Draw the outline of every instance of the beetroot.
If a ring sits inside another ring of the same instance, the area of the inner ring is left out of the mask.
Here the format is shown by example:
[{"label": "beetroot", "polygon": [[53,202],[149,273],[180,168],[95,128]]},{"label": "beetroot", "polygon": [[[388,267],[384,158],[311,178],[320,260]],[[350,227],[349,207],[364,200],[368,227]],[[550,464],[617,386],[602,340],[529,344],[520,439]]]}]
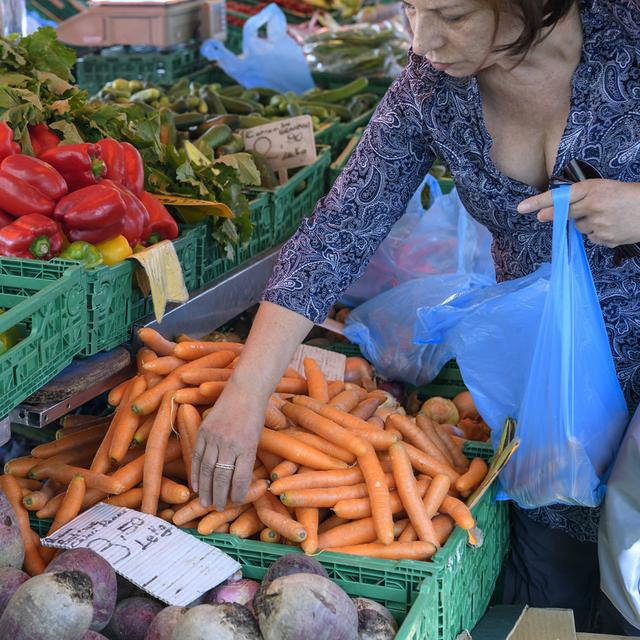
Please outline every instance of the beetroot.
[{"label": "beetroot", "polygon": [[93,600],[94,614],[90,629],[97,631],[104,629],[113,614],[116,603],[117,586],[116,575],[110,564],[95,552],[89,549],[78,548],[65,551],[52,561],[47,568],[46,572],[69,570],[77,570],[86,573],[91,580],[93,587]]},{"label": "beetroot", "polygon": [[21,585],[13,595],[0,619],[0,638],[15,640],[81,640],[89,629],[93,614],[93,592],[90,579],[86,574],[78,571],[64,571],[56,573],[46,573],[32,578]]},{"label": "beetroot", "polygon": [[330,580],[319,575],[298,573],[275,579],[267,586],[261,598],[256,601],[256,610],[259,626],[265,640],[358,640],[358,617],[355,605],[343,590]]},{"label": "beetroot", "polygon": [[179,621],[188,611],[187,607],[169,606],[160,611],[153,620],[146,633],[145,640],[171,640],[174,630]]},{"label": "beetroot", "polygon": [[242,578],[238,580],[228,580],[223,583],[206,594],[204,600],[204,604],[236,603],[247,607],[253,614],[253,603],[254,597],[260,585],[256,582],[252,580]]},{"label": "beetroot", "polygon": [[15,513],[4,493],[0,490],[0,567],[13,567],[17,569],[21,569],[24,561],[24,549]]},{"label": "beetroot", "polygon": [[123,600],[117,604],[113,615],[106,630],[107,635],[113,640],[144,640],[146,634],[153,620],[163,608],[162,606],[155,601],[148,598],[140,597],[132,597]]},{"label": "beetroot", "polygon": [[190,609],[180,620],[175,628],[171,640],[261,640],[260,632],[253,616],[247,608],[235,603],[224,603],[215,605],[199,605]]},{"label": "beetroot", "polygon": [[17,589],[25,582],[29,579],[28,575],[19,569],[12,567],[2,567],[0,570],[0,616],[2,615],[9,601]]},{"label": "beetroot", "polygon": [[108,640],[105,636],[98,632],[97,631],[89,630],[82,638],[81,640]]},{"label": "beetroot", "polygon": [[397,624],[391,613],[382,605],[372,600],[365,598],[354,598],[353,601],[356,606],[358,617],[358,636],[359,640],[394,640],[397,630]]}]

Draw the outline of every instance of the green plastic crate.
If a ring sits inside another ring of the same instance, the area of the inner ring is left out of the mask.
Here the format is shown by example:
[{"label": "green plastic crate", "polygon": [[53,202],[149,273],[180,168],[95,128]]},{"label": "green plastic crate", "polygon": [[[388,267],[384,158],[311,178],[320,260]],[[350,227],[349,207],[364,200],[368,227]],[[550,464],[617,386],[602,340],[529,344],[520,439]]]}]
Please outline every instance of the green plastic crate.
[{"label": "green plastic crate", "polygon": [[324,348],[328,350],[343,354],[348,357],[363,357],[361,352],[359,346],[349,342],[337,342]]},{"label": "green plastic crate", "polygon": [[266,192],[270,194],[271,199],[274,240],[274,245],[286,240],[297,230],[304,217],[312,214],[318,200],[326,194],[326,173],[331,161],[331,153],[329,148],[318,149],[318,158],[315,163],[302,168],[292,175],[286,184],[271,190],[257,190],[261,192]]},{"label": "green plastic crate", "polygon": [[458,393],[468,390],[464,384],[460,370],[456,362],[452,360],[445,364],[443,368],[436,378],[429,384],[416,387],[407,384],[408,393],[417,392],[418,399],[422,401],[432,397],[454,398]]},{"label": "green plastic crate", "polygon": [[126,51],[114,53],[105,52],[101,54],[87,55],[77,60],[76,75],[78,85],[92,94],[96,93],[107,83],[117,78],[150,81],[156,83],[171,83],[192,72],[203,63],[197,47],[187,46],[164,52],[147,52],[143,53]]},{"label": "green plastic crate", "polygon": [[49,262],[25,259],[0,258],[0,308],[6,311],[0,315],[0,334],[17,326],[23,339],[0,356],[0,417],[5,415],[18,404],[49,381],[67,366],[84,347],[87,339],[87,314],[85,302],[87,287],[84,270],[78,265],[56,260]]},{"label": "green plastic crate", "polygon": [[[200,277],[204,256],[207,228],[204,222],[191,225],[180,226],[180,236],[173,241],[177,256],[182,269],[185,285],[189,292],[196,290],[200,284]],[[151,298],[144,298],[139,289],[133,287],[132,292],[133,299],[132,306],[132,322],[136,322],[142,318],[153,313],[153,304]]]},{"label": "green plastic crate", "polygon": [[225,47],[233,53],[238,54],[242,54],[243,32],[242,27],[228,24],[227,27],[227,37],[224,43]]}]

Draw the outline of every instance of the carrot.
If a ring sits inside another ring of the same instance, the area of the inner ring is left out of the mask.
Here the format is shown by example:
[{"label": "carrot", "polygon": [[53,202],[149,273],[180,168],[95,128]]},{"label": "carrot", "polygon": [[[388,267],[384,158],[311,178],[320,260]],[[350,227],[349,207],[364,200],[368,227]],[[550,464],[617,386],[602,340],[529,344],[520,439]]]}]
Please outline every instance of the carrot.
[{"label": "carrot", "polygon": [[[109,405],[113,407],[117,407],[121,400],[128,384],[128,379],[120,383],[109,392],[107,400]],[[67,428],[66,419],[63,423],[63,427]]]},{"label": "carrot", "polygon": [[293,399],[293,403],[303,407],[339,425],[344,428],[358,432],[363,431],[359,435],[369,440],[377,448],[385,449],[398,439],[396,436],[374,429],[365,421],[333,406],[320,403],[310,398],[302,396],[299,396]]},{"label": "carrot", "polygon": [[352,521],[332,528],[320,534],[318,538],[318,549],[324,549],[348,545],[353,545],[376,542],[376,532],[373,518],[369,517],[363,519]]},{"label": "carrot", "polygon": [[299,465],[293,462],[286,460],[284,460],[272,469],[270,476],[273,481],[290,476],[292,476],[298,471]]},{"label": "carrot", "polygon": [[448,493],[451,483],[447,475],[437,474],[433,479],[429,485],[423,500],[423,503],[426,516],[431,519],[435,517]]},{"label": "carrot", "polygon": [[[339,517],[349,520],[355,520],[363,518],[371,517],[371,504],[369,498],[364,498],[360,499],[344,500],[337,503],[333,508],[334,513]],[[404,507],[397,491],[390,493],[390,504],[393,515],[403,512]],[[422,497],[427,487],[427,482],[423,480],[418,480],[417,484],[419,493]]]},{"label": "carrot", "polygon": [[[174,524],[180,526],[189,521],[207,514],[215,510],[214,506],[204,507],[202,506],[199,498],[195,498],[176,511],[174,518]],[[247,493],[244,505],[250,504],[266,493],[268,484],[267,480],[258,480],[252,482]],[[231,508],[238,505],[229,504],[226,508]]]},{"label": "carrot", "polygon": [[278,430],[283,429],[287,427],[287,419],[276,404],[275,396],[273,394],[269,400],[266,410],[265,419],[265,426]]},{"label": "carrot", "polygon": [[239,516],[229,527],[229,533],[243,539],[248,538],[260,532],[264,527],[257,514],[253,506]]},{"label": "carrot", "polygon": [[358,456],[358,463],[363,474],[368,492],[377,538],[382,544],[390,544],[393,540],[393,517],[391,507],[390,496],[384,473],[372,445],[368,444],[366,454]]},{"label": "carrot", "polygon": [[347,467],[346,463],[331,457],[314,448],[309,446],[298,440],[280,432],[265,428],[262,432],[259,444],[259,447],[284,458],[311,468],[323,470],[339,469]]},{"label": "carrot", "polygon": [[416,424],[423,432],[440,452],[450,466],[455,467],[468,468],[468,460],[460,452],[456,452],[462,459],[455,460],[439,433],[435,428],[435,424],[431,419],[424,415],[419,413],[416,417]]},{"label": "carrot", "polygon": [[366,393],[365,391],[355,387],[351,387],[346,389],[331,399],[328,404],[336,409],[346,412],[349,412],[355,408],[362,401],[366,398]]},{"label": "carrot", "polygon": [[304,406],[288,403],[283,404],[283,413],[297,424],[337,445],[346,449],[357,456],[365,453],[367,449],[366,444],[361,438],[329,419],[318,414]]},{"label": "carrot", "polygon": [[183,459],[178,459],[167,463],[163,467],[163,475],[181,480],[184,482],[188,482],[188,479],[185,465]]},{"label": "carrot", "polygon": [[[475,525],[475,520],[466,504],[460,500],[451,496],[447,495],[442,502],[439,508],[440,513],[448,515],[455,521],[455,523],[463,529],[468,530],[472,529]],[[430,486],[430,482],[426,481],[427,486]]]},{"label": "carrot", "polygon": [[214,530],[214,533],[221,533],[225,534],[229,533],[230,528],[230,524],[228,523],[224,523],[218,527]]},{"label": "carrot", "polygon": [[267,494],[256,500],[254,505],[260,519],[265,525],[278,533],[288,540],[300,543],[306,539],[307,533],[303,525],[292,518],[270,508],[270,504]]},{"label": "carrot", "polygon": [[198,428],[199,428],[201,421],[199,413],[192,404],[181,404],[177,412],[176,421],[183,459],[189,484],[191,483],[191,471],[193,451]]},{"label": "carrot", "polygon": [[10,475],[2,475],[0,478],[0,487],[14,511],[21,536],[25,553],[24,564],[24,569],[29,575],[33,576],[42,573],[45,569],[45,564],[41,556],[41,549],[39,541],[36,543],[37,538],[33,538],[29,522],[29,516],[22,504],[22,497],[19,484],[14,476]]},{"label": "carrot", "polygon": [[64,452],[86,446],[95,442],[99,442],[105,436],[103,425],[98,425],[57,440],[36,446],[31,452],[32,456],[42,459],[51,457]]},{"label": "carrot", "polygon": [[292,511],[294,510],[288,508],[277,498],[271,494],[267,491],[264,495],[262,502],[265,507],[270,509],[286,517],[291,517]]},{"label": "carrot", "polygon": [[201,394],[209,399],[209,405],[211,400],[215,400],[221,395],[224,390],[226,386],[226,381],[212,381],[202,383],[199,388]]},{"label": "carrot", "polygon": [[43,486],[43,483],[37,480],[32,479],[28,478],[15,478],[21,488],[25,488],[32,492],[41,490]]},{"label": "carrot", "polygon": [[[80,513],[83,501],[86,491],[85,479],[80,475],[75,475],[71,480],[65,493],[60,506],[48,531],[47,536],[51,535],[75,518]],[[51,560],[55,554],[54,548],[47,548],[42,551],[43,561]]]},{"label": "carrot", "polygon": [[172,431],[175,417],[173,403],[173,392],[168,392],[164,394],[155,420],[147,441],[144,458],[143,485],[143,498],[141,508],[141,512],[156,515],[160,494],[163,468],[168,441]]},{"label": "carrot", "polygon": [[259,466],[255,467],[252,473],[252,481],[259,479],[264,479],[269,480],[269,474],[266,468],[263,464],[259,464]]},{"label": "carrot", "polygon": [[144,376],[135,376],[128,392],[128,399],[127,403],[120,407],[114,419],[113,432],[109,449],[109,456],[113,464],[121,462],[130,446],[137,430],[140,425],[140,417],[132,411],[131,404],[146,390],[147,382]]},{"label": "carrot", "polygon": [[257,457],[268,472],[268,476],[269,478],[273,469],[279,464],[283,461],[282,457],[260,449],[258,447],[257,453]]},{"label": "carrot", "polygon": [[334,381],[329,383],[328,388],[329,397],[330,401],[334,399],[337,395],[343,392],[345,388],[345,382],[337,380],[339,381]]},{"label": "carrot", "polygon": [[488,467],[485,461],[481,458],[474,458],[471,463],[467,472],[459,478],[456,481],[454,485],[457,491],[458,491],[463,495],[468,492],[474,490],[484,479],[488,472]]},{"label": "carrot", "polygon": [[[173,355],[188,361],[192,361],[217,352],[226,351],[230,351],[234,353],[234,357],[242,351],[244,345],[240,343],[224,342],[207,342],[194,341],[190,342],[180,342],[174,350]],[[233,359],[231,357],[229,364]]]},{"label": "carrot", "polygon": [[305,380],[294,378],[282,378],[278,383],[275,389],[275,393],[296,394],[302,394],[307,393],[307,383]]},{"label": "carrot", "polygon": [[283,375],[283,377],[288,378],[292,378],[299,379],[303,380],[304,378],[297,370],[292,367],[288,367]]},{"label": "carrot", "polygon": [[22,457],[15,458],[5,463],[4,468],[4,474],[11,475],[17,477],[26,477],[29,471],[41,461],[30,456],[24,456]]},{"label": "carrot", "polygon": [[432,477],[438,474],[442,474],[447,475],[453,483],[460,477],[458,473],[448,465],[440,462],[421,450],[407,443],[403,443],[414,468],[418,471]]},{"label": "carrot", "polygon": [[87,430],[89,428],[96,426],[100,426],[105,434],[113,416],[109,415],[104,417],[97,418],[87,423],[62,428],[57,430],[55,434],[55,439],[57,440],[62,439],[73,434]]},{"label": "carrot", "polygon": [[350,412],[351,415],[366,421],[373,416],[376,410],[383,401],[379,396],[368,396],[366,399],[359,403],[357,407]]},{"label": "carrot", "polygon": [[[72,415],[68,415],[60,419],[61,428],[56,432],[61,434],[57,439],[74,432],[79,431],[97,424],[109,423],[111,419],[111,415],[105,416],[97,416],[81,414],[74,414]],[[120,385],[125,385],[129,381],[125,381]]]},{"label": "carrot", "polygon": [[323,372],[317,362],[312,358],[306,357],[303,361],[304,371],[308,389],[308,395],[312,398],[321,402],[325,403],[329,402],[328,384]]},{"label": "carrot", "polygon": [[117,495],[126,490],[126,487],[113,476],[108,476],[104,474],[98,473],[79,467],[56,463],[52,467],[50,471],[50,478],[59,483],[64,484],[69,484],[75,475],[81,475],[84,479],[87,488],[95,489],[104,493]]},{"label": "carrot", "polygon": [[349,469],[330,471],[312,471],[307,473],[294,475],[276,480],[269,487],[270,492],[276,495],[279,495],[287,491],[305,489],[341,487],[363,483],[364,477],[359,467],[355,467]]},{"label": "carrot", "polygon": [[201,406],[210,406],[214,403],[216,398],[212,396],[206,396],[197,388],[183,388],[174,392],[174,402],[177,404],[189,404]]},{"label": "carrot", "polygon": [[150,373],[165,376],[172,372],[180,366],[186,363],[186,361],[174,356],[162,356],[144,363],[142,368],[145,373]]},{"label": "carrot", "polygon": [[317,435],[296,429],[286,430],[285,433],[298,440],[321,451],[326,454],[349,464],[353,463],[357,459],[355,455],[342,447],[334,444]]},{"label": "carrot", "polygon": [[142,490],[141,486],[136,488],[130,489],[117,496],[113,496],[105,500],[105,502],[111,505],[135,509],[139,509],[142,502]]},{"label": "carrot", "polygon": [[318,528],[318,533],[321,534],[334,528],[340,526],[349,522],[350,521],[345,519],[337,516],[338,515],[333,514],[321,523]]},{"label": "carrot", "polygon": [[281,539],[280,534],[270,528],[266,527],[260,532],[260,541],[267,543],[279,543]]},{"label": "carrot", "polygon": [[316,508],[308,508],[302,507],[295,510],[296,519],[305,529],[307,536],[301,543],[301,547],[305,554],[310,555],[314,554],[318,549],[318,536],[319,510]]},{"label": "carrot", "polygon": [[377,543],[344,546],[332,548],[326,550],[336,553],[341,553],[366,556],[375,558],[391,560],[400,560],[404,559],[413,560],[426,560],[432,557],[436,551],[436,547],[432,544],[428,542],[412,542],[406,543],[394,542],[388,545]]},{"label": "carrot", "polygon": [[188,334],[183,333],[176,336],[175,341],[176,343],[189,342],[193,342],[196,340],[188,335]]},{"label": "carrot", "polygon": [[160,492],[160,499],[165,502],[171,505],[183,504],[189,501],[191,494],[190,489],[186,486],[178,483],[166,477],[162,477]]},{"label": "carrot", "polygon": [[387,418],[386,423],[390,423],[391,426],[401,432],[405,440],[415,446],[440,462],[450,466],[447,459],[432,441],[414,422],[410,417],[397,414],[392,414]]},{"label": "carrot", "polygon": [[285,506],[289,507],[300,507],[331,508],[338,502],[342,500],[361,498],[368,497],[367,485],[364,482],[359,484],[351,485],[340,487],[303,489],[293,490],[280,494],[280,499]]},{"label": "carrot", "polygon": [[181,528],[198,530],[197,529],[198,524],[200,519],[196,519],[182,525],[181,524]]},{"label": "carrot", "polygon": [[[111,477],[119,482],[124,486],[125,490],[131,489],[143,481],[144,469],[146,455],[142,454],[127,464],[121,467],[113,473]],[[170,438],[165,452],[164,461],[166,463],[178,460],[181,456],[181,450],[180,445],[176,438]]]},{"label": "carrot", "polygon": [[[373,415],[367,420],[367,424],[368,424],[375,428],[380,429],[384,429],[384,420],[377,415]],[[401,438],[401,434],[395,430],[399,439]]]},{"label": "carrot", "polygon": [[58,455],[45,459],[40,460],[40,462],[29,471],[29,478],[36,480],[45,480],[50,477],[50,471],[53,465],[61,463],[64,464],[73,464],[83,466],[91,462],[92,455],[96,448],[94,442],[94,446],[86,450],[80,449],[65,451]]},{"label": "carrot", "polygon": [[[230,507],[220,512],[214,510],[208,513],[202,518],[198,524],[197,530],[200,535],[211,535],[219,526],[232,521],[239,517],[243,512],[247,511],[250,507],[249,505],[239,505],[237,506]],[[175,514],[174,516],[174,523],[175,521]]]},{"label": "carrot", "polygon": [[97,450],[89,469],[98,473],[106,473],[110,468],[111,464],[111,460],[109,456],[109,452],[114,434],[118,427],[118,420],[117,422],[118,413],[122,412],[123,408],[130,404],[130,398],[132,389],[135,379],[135,377],[128,381],[127,387],[124,392],[123,396],[109,427],[104,437]]},{"label": "carrot", "polygon": [[171,523],[172,521],[173,516],[175,512],[172,508],[167,508],[162,510],[158,513],[158,517],[159,517],[167,522]]},{"label": "carrot", "polygon": [[445,543],[453,530],[455,523],[451,517],[445,514],[439,514],[434,517],[433,522],[434,528],[438,537],[438,541],[442,546]]},{"label": "carrot", "polygon": [[133,437],[132,442],[138,445],[145,443],[151,430],[153,423],[155,419],[156,413],[153,413],[145,417],[145,419],[135,432]]},{"label": "carrot", "polygon": [[176,347],[176,343],[165,339],[160,333],[150,328],[144,327],[138,330],[138,338],[148,347],[159,356],[166,356],[173,355]]},{"label": "carrot", "polygon": [[209,368],[192,369],[183,371],[180,374],[181,381],[189,385],[198,386],[205,382],[220,381],[228,381],[233,372],[231,369],[207,367]]}]

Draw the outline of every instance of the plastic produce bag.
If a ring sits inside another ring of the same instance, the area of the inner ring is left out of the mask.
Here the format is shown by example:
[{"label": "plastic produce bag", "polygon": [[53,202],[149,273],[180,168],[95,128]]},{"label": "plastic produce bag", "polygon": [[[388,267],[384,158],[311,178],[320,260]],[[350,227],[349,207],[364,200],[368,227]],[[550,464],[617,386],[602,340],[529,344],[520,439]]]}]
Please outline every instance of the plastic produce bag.
[{"label": "plastic produce bag", "polygon": [[569,187],[554,190],[554,216],[552,266],[545,265],[529,276],[458,297],[439,308],[418,311],[417,341],[446,345],[448,354],[457,359],[463,377],[481,414],[492,429],[492,438],[496,446],[506,417],[517,418],[520,447],[501,475],[502,497],[509,497],[525,508],[557,504],[596,506],[602,501],[604,487],[601,481],[615,454],[628,419],[626,404],[617,379],[605,327],[582,240],[573,220],[568,220]]},{"label": "plastic produce bag", "polygon": [[[217,61],[223,70],[245,88],[265,87],[284,93],[290,91],[300,94],[315,87],[301,47],[287,34],[286,16],[277,5],[272,3],[246,21],[243,27],[243,52],[241,56],[237,56],[231,52],[220,42],[213,40],[206,40],[201,47],[201,54],[210,60]],[[259,30],[266,26],[266,38],[259,36]]]},{"label": "plastic produce bag", "polygon": [[640,465],[640,410],[638,410],[631,421],[617,457],[609,480],[600,521],[598,549],[600,563],[601,589],[613,604],[629,623],[640,629],[640,591],[638,587],[640,580],[640,494],[637,490]]},{"label": "plastic produce bag", "polygon": [[[495,281],[495,271],[491,254],[491,235],[488,230],[473,219],[464,208],[455,189],[451,193],[443,195],[437,180],[428,174],[407,206],[406,211],[377,250],[363,276],[351,286],[341,299],[347,306],[356,306],[404,282],[430,275],[472,273],[486,276]],[[422,207],[421,195],[426,184],[430,190],[430,207],[426,210]]]},{"label": "plastic produce bag", "polygon": [[353,310],[347,319],[344,334],[352,342],[358,345],[366,358],[374,364],[377,373],[386,379],[402,381],[417,385],[427,384],[435,378],[449,358],[446,347],[438,345],[414,345],[414,327],[417,310],[425,305],[432,306],[438,305],[457,292],[490,285],[492,280],[486,276],[465,273],[427,276],[406,282],[375,297]]}]

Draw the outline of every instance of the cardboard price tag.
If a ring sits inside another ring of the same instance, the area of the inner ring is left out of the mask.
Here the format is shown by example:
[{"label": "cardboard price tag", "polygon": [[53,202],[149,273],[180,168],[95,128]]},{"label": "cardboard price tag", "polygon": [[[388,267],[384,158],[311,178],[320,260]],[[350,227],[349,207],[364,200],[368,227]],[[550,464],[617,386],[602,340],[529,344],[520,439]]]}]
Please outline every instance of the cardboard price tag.
[{"label": "cardboard price tag", "polygon": [[309,165],[316,161],[317,157],[312,118],[306,115],[279,120],[275,122],[243,130],[242,134],[246,150],[255,152],[263,156],[274,170],[294,168]]}]

